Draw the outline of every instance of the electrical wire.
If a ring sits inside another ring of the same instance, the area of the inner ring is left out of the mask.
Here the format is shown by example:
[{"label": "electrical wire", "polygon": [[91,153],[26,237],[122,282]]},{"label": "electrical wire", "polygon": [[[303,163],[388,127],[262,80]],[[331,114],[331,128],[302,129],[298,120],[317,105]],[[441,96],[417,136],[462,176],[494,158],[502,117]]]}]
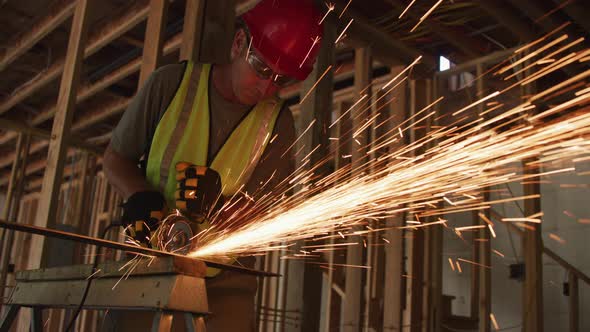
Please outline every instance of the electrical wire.
[{"label": "electrical wire", "polygon": [[[90,277],[87,282],[82,298],[78,306],[65,331],[70,332],[74,326],[75,322],[81,311],[83,307],[90,289],[92,281],[94,277]],[[92,276],[96,273],[97,268],[98,264],[98,258],[100,254],[101,247],[97,247],[97,252],[93,260],[91,275]],[[112,222],[102,231],[101,235],[101,239],[104,239],[111,228],[118,227],[122,224],[118,222]]]}]

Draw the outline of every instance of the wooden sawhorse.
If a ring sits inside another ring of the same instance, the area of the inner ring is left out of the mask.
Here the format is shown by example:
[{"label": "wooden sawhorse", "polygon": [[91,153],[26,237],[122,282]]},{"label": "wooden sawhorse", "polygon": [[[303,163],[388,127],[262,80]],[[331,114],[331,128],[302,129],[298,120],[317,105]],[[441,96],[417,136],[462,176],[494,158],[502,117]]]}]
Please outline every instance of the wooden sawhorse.
[{"label": "wooden sawhorse", "polygon": [[[170,331],[173,313],[182,313],[185,318],[186,331],[205,332],[204,317],[209,313],[208,308],[205,283],[206,266],[202,262],[176,257],[154,258],[153,261],[145,257],[140,263],[112,262],[97,265],[100,270],[95,274],[84,305],[84,309],[106,310],[139,310],[155,312],[151,331],[164,332]],[[0,322],[0,332],[8,331],[21,307],[32,307],[31,332],[42,332],[42,309],[63,308],[74,309],[78,307],[87,284],[87,279],[92,273],[92,265],[77,265],[64,267],[22,271],[17,272],[15,289],[8,303],[9,307],[6,314]],[[128,277],[126,273],[130,268],[134,269]]]}]

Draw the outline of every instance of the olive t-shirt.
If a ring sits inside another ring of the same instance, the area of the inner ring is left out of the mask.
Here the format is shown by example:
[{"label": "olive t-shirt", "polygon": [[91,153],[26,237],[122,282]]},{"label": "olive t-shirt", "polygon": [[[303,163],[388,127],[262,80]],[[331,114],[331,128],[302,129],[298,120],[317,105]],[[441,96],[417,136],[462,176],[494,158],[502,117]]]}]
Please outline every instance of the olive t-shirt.
[{"label": "olive t-shirt", "polygon": [[[141,157],[148,153],[151,144],[158,144],[152,141],[157,126],[180,85],[185,69],[185,63],[164,66],[154,71],[128,107],[119,123],[113,132],[111,143],[113,149],[130,160],[139,161]],[[295,138],[295,133],[293,116],[287,107],[283,107],[276,121],[271,141],[267,146],[245,189],[251,195],[265,194],[293,172],[294,168],[294,162],[291,151],[282,156],[285,151],[291,146]],[[232,132],[252,107],[234,103],[223,98],[214,87],[210,79],[209,85],[210,119],[210,138],[208,154],[211,161]],[[275,173],[263,190],[259,191],[260,185],[265,182]]]}]

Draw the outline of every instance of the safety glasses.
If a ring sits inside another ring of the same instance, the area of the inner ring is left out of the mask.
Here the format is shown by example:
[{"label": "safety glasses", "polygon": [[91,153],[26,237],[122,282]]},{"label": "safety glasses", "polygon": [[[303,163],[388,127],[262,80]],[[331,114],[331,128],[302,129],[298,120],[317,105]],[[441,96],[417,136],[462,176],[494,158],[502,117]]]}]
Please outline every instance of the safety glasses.
[{"label": "safety glasses", "polygon": [[251,67],[259,78],[265,80],[271,79],[274,85],[281,88],[289,85],[296,82],[297,80],[291,77],[284,75],[274,73],[272,69],[258,56],[254,50],[250,50],[246,58]]}]

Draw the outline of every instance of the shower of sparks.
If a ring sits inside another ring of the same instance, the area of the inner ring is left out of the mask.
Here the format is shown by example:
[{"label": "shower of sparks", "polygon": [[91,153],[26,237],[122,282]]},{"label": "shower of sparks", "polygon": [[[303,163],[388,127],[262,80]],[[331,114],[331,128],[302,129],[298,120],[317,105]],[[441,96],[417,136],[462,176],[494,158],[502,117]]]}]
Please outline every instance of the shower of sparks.
[{"label": "shower of sparks", "polygon": [[550,233],[549,235],[549,239],[550,238],[555,241],[561,244],[565,244],[566,241],[562,239],[562,238],[557,235],[553,233]]},{"label": "shower of sparks", "polygon": [[490,313],[490,318],[494,326],[494,328],[497,332],[500,329],[495,317],[493,313]]},{"label": "shower of sparks", "polygon": [[451,267],[452,271],[455,271],[455,267],[453,263],[453,261],[449,256],[448,261]]},{"label": "shower of sparks", "polygon": [[310,54],[315,46],[319,41],[321,39],[320,36],[316,36],[313,40],[312,38],[312,44],[306,55],[301,63],[300,63],[299,67],[300,69],[308,58]]},{"label": "shower of sparks", "polygon": [[412,0],[408,5],[402,12],[399,16],[398,19],[401,19],[403,16],[410,8],[416,1],[417,0]]},{"label": "shower of sparks", "polygon": [[425,20],[443,1],[444,0],[440,0],[432,6],[419,20],[419,22],[409,31],[412,32]]},{"label": "shower of sparks", "polygon": [[246,62],[247,60],[248,62],[248,57],[250,54],[253,38],[251,36],[249,43],[247,51],[245,55]]},{"label": "shower of sparks", "polygon": [[[543,91],[530,95],[519,105],[506,107],[505,103],[491,100],[508,90],[497,91],[453,113],[445,110],[451,121],[447,126],[432,126],[430,131],[412,143],[399,145],[404,132],[438,114],[436,110],[418,117],[426,108],[383,134],[376,135],[368,146],[359,146],[360,140],[351,146],[367,156],[356,153],[352,163],[324,177],[317,176],[316,170],[326,164],[328,157],[312,165],[307,155],[301,166],[275,189],[275,195],[267,195],[253,200],[253,206],[227,220],[213,220],[209,230],[198,235],[199,247],[188,255],[200,258],[219,259],[277,251],[287,251],[286,259],[315,259],[323,252],[344,249],[352,245],[364,245],[368,234],[393,229],[406,229],[411,232],[421,227],[448,227],[446,220],[432,221],[426,218],[474,210],[486,224],[475,226],[451,228],[461,237],[460,231],[488,228],[494,238],[494,223],[483,213],[493,205],[520,200],[539,199],[539,194],[485,201],[481,193],[494,185],[532,181],[541,181],[541,177],[575,171],[575,167],[567,167],[560,164],[574,159],[583,160],[590,156],[590,112],[576,109],[590,102],[590,93],[585,83],[567,91],[576,96],[538,109],[534,101],[559,93],[590,76],[589,69]],[[572,55],[554,54],[556,60],[515,85],[527,84],[545,75],[548,71],[563,67],[590,54],[588,49]],[[404,213],[414,218],[401,227],[369,226],[368,220],[378,222]],[[529,223],[541,223],[542,211],[523,218],[503,218],[502,222],[515,222],[519,227],[535,229]],[[351,118],[363,113],[354,111],[363,101],[369,103],[368,94],[364,95],[327,128],[332,127],[351,111]],[[497,111],[484,118],[466,110],[482,103]],[[545,171],[533,174],[516,170],[525,161],[523,167],[536,168],[543,164]],[[350,144],[354,139],[350,129],[348,138],[336,137],[330,144]],[[339,244],[316,244],[314,240],[336,238],[347,242]],[[419,61],[420,56],[402,72],[387,83],[384,90]],[[459,262],[482,265],[459,257],[456,262],[457,272],[462,273]],[[298,249],[293,246],[297,240],[313,241]],[[224,223],[241,226],[229,230],[222,227]],[[330,66],[303,99],[307,97],[328,71]],[[365,120],[378,127],[376,116]],[[298,138],[296,142],[313,126],[315,119]],[[286,195],[293,188],[300,188],[293,196]],[[317,149],[320,145],[308,146],[307,151]],[[497,68],[514,62],[507,60]],[[493,250],[500,258],[505,255]],[[341,154],[342,158],[353,157]]]},{"label": "shower of sparks", "polygon": [[335,44],[339,44],[338,43],[343,37],[345,33],[354,20],[355,19],[351,19],[347,25],[345,27],[341,33],[338,37],[335,42]]},{"label": "shower of sparks", "polygon": [[342,18],[343,14],[345,13],[352,1],[353,0],[349,0],[348,2],[342,11],[339,16],[339,18]]},{"label": "shower of sparks", "polygon": [[328,9],[326,13],[319,22],[318,24],[321,25],[326,18],[330,13],[331,12],[335,9],[335,5],[331,3],[326,3],[326,5]]},{"label": "shower of sparks", "polygon": [[505,258],[505,255],[500,252],[496,250],[492,250],[495,254],[503,258]]}]

